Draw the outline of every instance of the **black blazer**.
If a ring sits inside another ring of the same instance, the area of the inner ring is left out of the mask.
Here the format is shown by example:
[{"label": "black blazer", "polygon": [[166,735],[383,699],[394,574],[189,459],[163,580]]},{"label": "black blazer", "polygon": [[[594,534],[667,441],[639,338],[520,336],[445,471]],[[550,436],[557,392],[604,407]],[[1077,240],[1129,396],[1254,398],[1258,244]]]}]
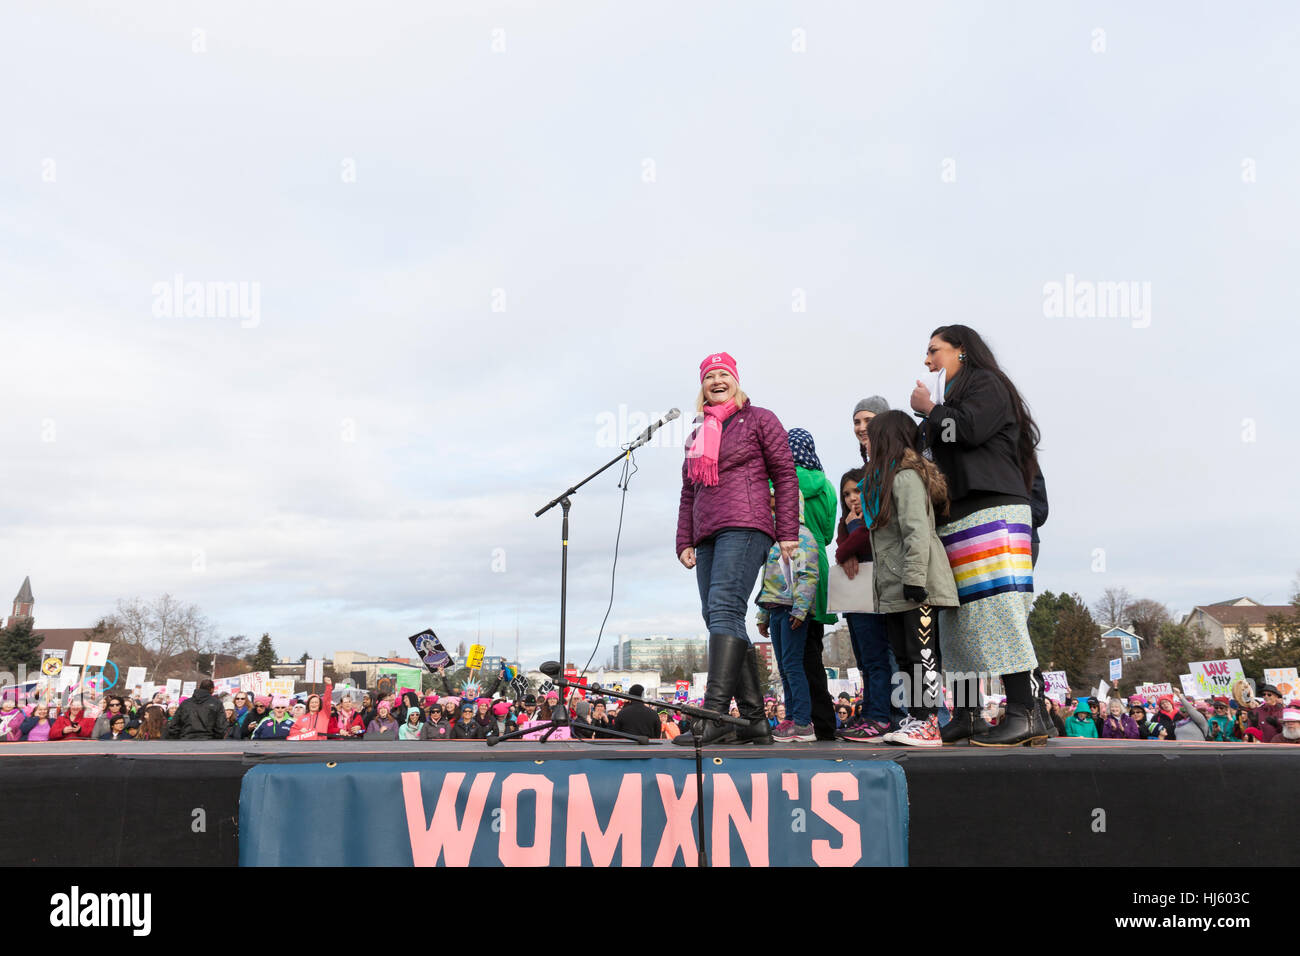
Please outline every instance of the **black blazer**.
[{"label": "black blazer", "polygon": [[1019,431],[1010,393],[994,374],[985,369],[965,369],[955,379],[943,402],[932,409],[927,419],[926,438],[934,460],[948,480],[950,499],[954,505],[974,493],[1015,496],[1028,500],[1030,496],[1021,468],[1018,449]]}]

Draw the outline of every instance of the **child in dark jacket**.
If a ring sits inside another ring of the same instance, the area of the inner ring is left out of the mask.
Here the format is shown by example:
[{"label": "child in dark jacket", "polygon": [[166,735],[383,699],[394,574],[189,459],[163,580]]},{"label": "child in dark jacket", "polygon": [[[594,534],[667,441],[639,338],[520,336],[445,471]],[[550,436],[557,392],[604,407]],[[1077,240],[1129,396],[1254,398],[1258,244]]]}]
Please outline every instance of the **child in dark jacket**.
[{"label": "child in dark jacket", "polygon": [[[883,615],[863,612],[845,613],[854,655],[857,661],[863,684],[863,700],[859,715],[839,730],[839,736],[855,742],[880,743],[884,735],[892,730],[890,699],[891,679],[896,670]],[[840,482],[841,518],[837,532],[836,562],[851,580],[860,574],[870,574],[872,558],[870,532],[861,514],[859,485],[865,476],[865,468],[856,468],[845,473]]]}]

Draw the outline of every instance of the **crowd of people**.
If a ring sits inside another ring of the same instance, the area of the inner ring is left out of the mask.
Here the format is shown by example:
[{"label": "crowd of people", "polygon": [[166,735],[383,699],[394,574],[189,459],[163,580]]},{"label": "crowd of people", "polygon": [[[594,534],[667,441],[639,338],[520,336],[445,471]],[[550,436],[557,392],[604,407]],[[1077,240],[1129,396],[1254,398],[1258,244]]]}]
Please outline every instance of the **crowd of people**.
[{"label": "crowd of people", "polygon": [[1190,700],[1180,693],[1159,696],[1154,702],[1136,695],[1128,699],[1068,698],[1060,708],[1051,702],[1051,718],[1060,736],[1137,740],[1195,740],[1217,742],[1300,744],[1300,699],[1286,702],[1276,686],[1265,684],[1260,688],[1261,698],[1245,694],[1241,702],[1227,696],[1217,696],[1209,700]]},{"label": "crowd of people", "polygon": [[[670,740],[680,732],[676,715],[650,701],[571,697],[564,702],[557,691],[513,699],[506,697],[463,697],[453,693],[420,693],[409,689],[388,696],[344,689],[336,694],[328,681],[323,693],[286,697],[255,696],[247,691],[217,696],[212,681],[203,680],[193,696],[173,704],[161,692],[148,702],[131,695],[107,694],[92,703],[75,697],[64,705],[42,699],[20,708],[11,693],[0,700],[0,742],[94,740],[112,742],[172,740],[486,740],[563,716],[565,725],[554,737],[612,738],[619,734]],[[645,689],[635,684],[628,694],[641,698]]]},{"label": "crowd of people", "polygon": [[[624,734],[671,741],[692,730],[688,721],[656,700],[630,701],[595,696],[562,700],[558,691],[517,699],[480,697],[471,699],[449,694],[406,692],[384,696],[346,690],[292,699],[237,693],[217,697],[205,680],[193,697],[171,705],[162,693],[147,703],[134,696],[108,694],[91,704],[75,697],[62,707],[56,702],[40,701],[20,708],[11,695],[0,701],[0,742],[93,740],[116,742],[175,740],[486,740],[565,715],[568,724],[557,738],[613,738]],[[1263,685],[1261,699],[1240,704],[1225,697],[1196,702],[1177,694],[1154,701],[1087,698],[1046,701],[1054,734],[1064,737],[1300,744],[1300,699],[1285,703],[1275,687]],[[832,718],[836,734],[844,736],[870,717],[870,697],[841,693],[834,703]],[[763,721],[773,733],[792,719],[785,703],[769,695],[763,702]],[[983,709],[982,717],[992,727],[1005,720],[1005,705],[992,701]],[[956,708],[941,706],[937,711],[945,724],[952,720]],[[628,693],[641,698],[644,688],[635,684]],[[741,716],[734,701],[729,714]]]}]

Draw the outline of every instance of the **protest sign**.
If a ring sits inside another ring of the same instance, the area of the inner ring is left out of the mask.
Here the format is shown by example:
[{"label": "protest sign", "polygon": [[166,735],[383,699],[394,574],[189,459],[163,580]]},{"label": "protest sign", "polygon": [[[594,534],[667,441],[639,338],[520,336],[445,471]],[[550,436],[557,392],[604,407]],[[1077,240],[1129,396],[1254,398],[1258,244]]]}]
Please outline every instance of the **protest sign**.
[{"label": "protest sign", "polygon": [[322,683],[324,679],[323,672],[324,659],[308,659],[304,664],[304,668],[303,683],[312,684]]},{"label": "protest sign", "polygon": [[270,671],[250,672],[239,676],[239,689],[257,696],[263,696],[267,694],[266,681],[270,679]]},{"label": "protest sign", "polygon": [[80,674],[80,668],[76,666],[65,666],[59,671],[58,678],[57,691],[62,692],[74,689],[79,682]]},{"label": "protest sign", "polygon": [[135,666],[128,668],[126,686],[128,690],[133,690],[134,688],[143,684],[146,678],[146,667]]},{"label": "protest sign", "polygon": [[1049,671],[1043,673],[1045,685],[1045,695],[1060,703],[1064,703],[1069,694],[1069,682],[1065,671]]},{"label": "protest sign", "polygon": [[145,681],[140,683],[140,697],[142,702],[149,703],[157,692],[157,686],[152,682]]},{"label": "protest sign", "polygon": [[182,680],[174,678],[166,680],[166,691],[170,702],[177,703],[181,694]]},{"label": "protest sign", "polygon": [[219,696],[223,694],[233,694],[239,690],[239,679],[235,677],[221,678],[214,680],[214,693]]},{"label": "protest sign", "polygon": [[451,670],[455,668],[455,660],[444,647],[432,629],[427,629],[408,638],[414,649],[416,654],[431,673],[441,667]]},{"label": "protest sign", "polygon": [[1133,694],[1143,697],[1149,701],[1154,701],[1160,696],[1173,694],[1172,684],[1167,683],[1149,683],[1138,685]]},{"label": "protest sign", "polygon": [[835,678],[837,679],[827,681],[828,691],[833,698],[838,698],[839,693],[846,693],[853,695],[857,689],[852,681],[847,678]]},{"label": "protest sign", "polygon": [[293,678],[271,678],[264,681],[264,690],[266,695],[275,696],[283,696],[288,697],[294,695],[295,682]]},{"label": "protest sign", "polygon": [[1109,672],[1111,681],[1117,683],[1122,679],[1122,658],[1109,660]]},{"label": "protest sign", "polygon": [[111,643],[94,642],[90,642],[88,646],[85,662],[85,667],[92,667],[103,668],[106,664],[111,647]]},{"label": "protest sign", "polygon": [[1245,677],[1238,659],[1221,659],[1212,661],[1192,662],[1188,666],[1195,681],[1199,697],[1227,696],[1231,694],[1232,685]]},{"label": "protest sign", "polygon": [[1284,700],[1289,700],[1294,696],[1300,693],[1300,674],[1295,666],[1287,668],[1268,668],[1264,670],[1264,682],[1277,688]]},{"label": "protest sign", "polygon": [[689,682],[682,680],[675,681],[675,699],[679,701],[686,701],[689,691]]},{"label": "protest sign", "polygon": [[185,698],[193,696],[198,682],[192,681],[182,683],[181,696]]},{"label": "protest sign", "polygon": [[1099,683],[1097,690],[1096,695],[1099,700],[1104,700],[1108,696],[1111,686],[1104,680]]},{"label": "protest sign", "polygon": [[418,692],[422,690],[423,677],[425,672],[423,668],[402,665],[386,664],[383,669],[385,673],[389,674],[395,678],[394,692],[400,693],[403,688],[409,688]]},{"label": "protest sign", "polygon": [[60,649],[44,651],[41,663],[41,673],[45,676],[51,678],[57,677],[63,668],[67,650]]},{"label": "protest sign", "polygon": [[471,670],[477,670],[482,667],[483,662],[486,652],[486,648],[482,645],[476,644],[471,646],[466,661],[466,667]]},{"label": "protest sign", "polygon": [[74,642],[69,656],[66,663],[79,666],[84,665],[90,646],[90,642],[86,641],[78,641]]}]

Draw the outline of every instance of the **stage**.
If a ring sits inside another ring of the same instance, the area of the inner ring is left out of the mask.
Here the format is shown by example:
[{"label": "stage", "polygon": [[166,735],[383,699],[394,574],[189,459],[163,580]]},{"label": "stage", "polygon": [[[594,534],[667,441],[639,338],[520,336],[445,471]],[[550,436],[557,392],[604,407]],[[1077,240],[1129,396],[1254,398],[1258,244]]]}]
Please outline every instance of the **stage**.
[{"label": "stage", "polygon": [[[0,746],[0,861],[7,865],[175,866],[297,865],[509,864],[694,865],[695,752],[658,741],[641,747],[614,740],[590,743],[364,742],[18,743]],[[1052,739],[1046,747],[999,750],[961,746],[930,750],[842,743],[721,747],[705,751],[706,843],[715,865],[838,865],[1251,866],[1300,864],[1300,818],[1294,812],[1294,784],[1300,780],[1300,746]]]}]

